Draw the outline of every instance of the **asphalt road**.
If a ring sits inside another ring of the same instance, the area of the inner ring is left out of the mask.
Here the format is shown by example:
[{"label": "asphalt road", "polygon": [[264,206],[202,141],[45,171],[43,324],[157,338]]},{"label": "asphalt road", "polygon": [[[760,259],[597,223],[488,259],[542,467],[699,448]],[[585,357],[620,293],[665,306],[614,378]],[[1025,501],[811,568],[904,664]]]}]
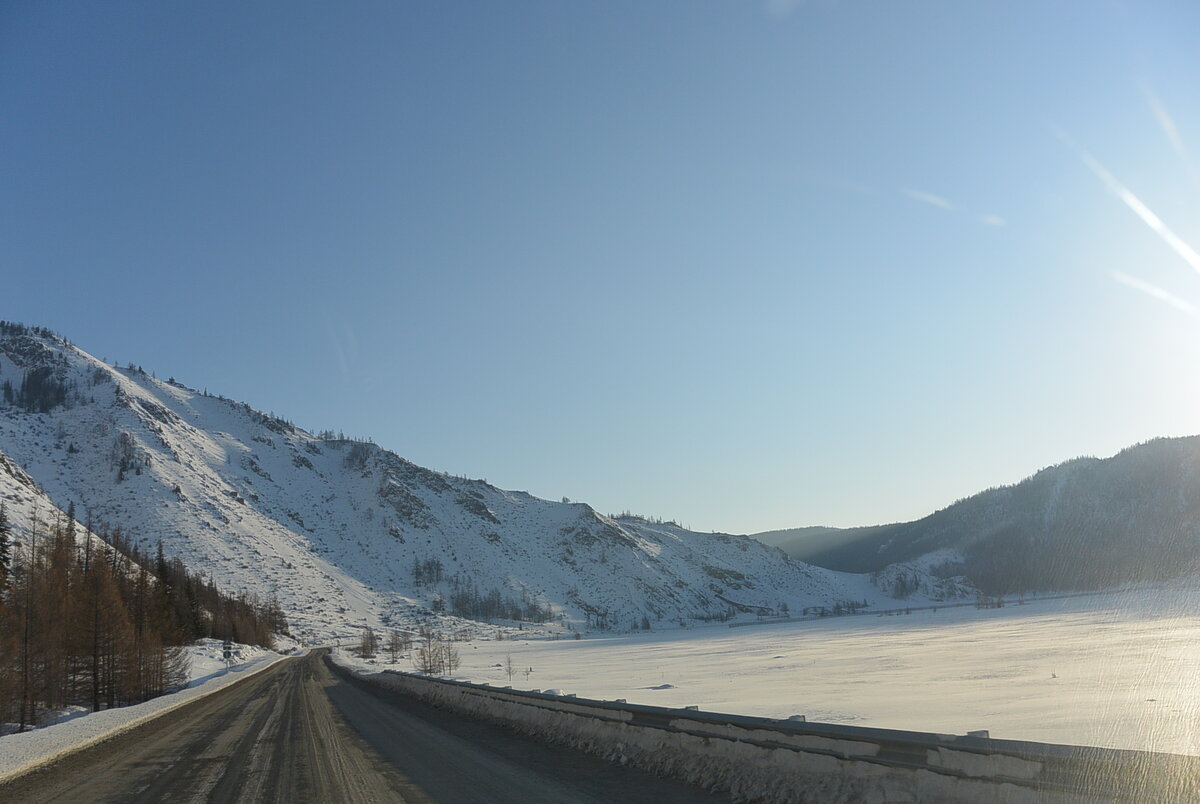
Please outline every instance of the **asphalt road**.
[{"label": "asphalt road", "polygon": [[410,804],[492,802],[606,802],[670,804],[721,802],[730,799],[518,735],[502,728],[466,719],[331,673],[315,650],[305,657],[288,660],[120,736],[0,786],[0,802],[15,804],[26,802],[170,802],[180,804],[212,802],[406,802]]}]

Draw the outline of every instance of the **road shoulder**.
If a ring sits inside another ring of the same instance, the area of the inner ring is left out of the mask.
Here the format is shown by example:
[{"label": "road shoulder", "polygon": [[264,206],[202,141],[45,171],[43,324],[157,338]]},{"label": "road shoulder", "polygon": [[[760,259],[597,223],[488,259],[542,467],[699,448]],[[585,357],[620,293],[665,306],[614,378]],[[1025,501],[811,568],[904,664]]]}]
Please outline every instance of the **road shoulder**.
[{"label": "road shoulder", "polygon": [[281,661],[294,657],[275,654],[232,668],[229,672],[207,679],[199,685],[155,698],[140,704],[96,712],[65,722],[26,732],[0,736],[0,785],[74,753],[101,743],[239,682],[251,678]]}]

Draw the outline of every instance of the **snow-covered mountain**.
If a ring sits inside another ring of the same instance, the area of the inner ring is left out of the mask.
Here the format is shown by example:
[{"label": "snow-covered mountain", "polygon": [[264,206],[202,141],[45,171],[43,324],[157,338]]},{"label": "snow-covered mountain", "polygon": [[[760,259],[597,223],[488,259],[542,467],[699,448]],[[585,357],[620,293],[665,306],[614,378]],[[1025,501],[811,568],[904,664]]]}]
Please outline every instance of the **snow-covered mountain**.
[{"label": "snow-covered mountain", "polygon": [[239,403],[156,378],[133,366],[111,367],[46,330],[0,323],[0,449],[14,477],[25,473],[60,509],[73,502],[98,525],[123,528],[135,539],[164,542],[166,552],[211,575],[220,587],[277,596],[299,634],[344,633],[347,626],[401,622],[455,612],[479,620],[548,619],[552,627],[625,629],[696,621],[855,600],[881,600],[868,579],[813,567],[746,537],[692,532],[670,523],[603,515],[584,503],[558,503],[421,468],[374,444],[312,434]]},{"label": "snow-covered mountain", "polygon": [[1090,589],[1170,578],[1200,571],[1200,436],[1157,439],[1125,449],[1109,459],[1079,458],[1049,467],[1014,485],[986,490],[917,521],[853,529],[811,528],[760,534],[757,538],[780,547],[796,558],[844,571],[875,572],[902,563],[966,577],[983,590],[991,594]]}]

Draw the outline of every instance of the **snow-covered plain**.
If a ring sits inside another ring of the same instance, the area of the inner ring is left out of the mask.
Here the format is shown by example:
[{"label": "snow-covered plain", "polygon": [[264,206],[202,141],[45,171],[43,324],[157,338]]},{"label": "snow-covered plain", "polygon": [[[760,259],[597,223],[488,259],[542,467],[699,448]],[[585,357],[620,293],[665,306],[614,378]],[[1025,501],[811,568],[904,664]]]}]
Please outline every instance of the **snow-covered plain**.
[{"label": "snow-covered plain", "polygon": [[[456,677],[521,689],[562,690],[584,697],[672,707],[699,706],[701,710],[772,717],[802,714],[810,721],[955,734],[986,728],[994,738],[1200,754],[1200,586],[1192,584],[1005,606],[1001,609],[949,608],[895,616],[870,615],[739,628],[713,627],[639,635],[577,640],[463,643]],[[510,681],[503,667],[509,655],[518,671]],[[388,666],[380,657],[374,669]]]},{"label": "snow-covered plain", "polygon": [[[101,741],[195,699],[209,694],[260,671],[285,658],[285,654],[246,645],[235,645],[228,669],[222,655],[222,644],[219,640],[204,639],[188,647],[189,681],[184,689],[135,705],[92,713],[78,707],[62,713],[47,724],[30,731],[0,736],[0,781],[49,761],[60,754]],[[296,651],[295,644],[285,640],[287,644],[276,646],[283,651]]]}]

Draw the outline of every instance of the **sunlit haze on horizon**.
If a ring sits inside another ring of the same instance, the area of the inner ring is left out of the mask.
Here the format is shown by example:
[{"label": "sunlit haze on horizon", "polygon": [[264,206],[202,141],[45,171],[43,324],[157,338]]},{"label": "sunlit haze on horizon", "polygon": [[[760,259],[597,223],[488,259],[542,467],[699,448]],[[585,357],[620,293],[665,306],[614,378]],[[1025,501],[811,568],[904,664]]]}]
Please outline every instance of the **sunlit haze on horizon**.
[{"label": "sunlit haze on horizon", "polygon": [[1200,171],[1200,111],[1193,88],[1200,73],[1200,5],[1190,2],[769,2],[140,4],[10,3],[0,8],[0,266],[0,318],[51,328],[93,354],[245,402],[308,428],[370,438],[418,464],[557,499],[675,519],[694,529],[744,533],[817,524],[845,526],[914,519],[970,494],[1079,455],[1106,456],[1149,437],[1200,434]]}]

